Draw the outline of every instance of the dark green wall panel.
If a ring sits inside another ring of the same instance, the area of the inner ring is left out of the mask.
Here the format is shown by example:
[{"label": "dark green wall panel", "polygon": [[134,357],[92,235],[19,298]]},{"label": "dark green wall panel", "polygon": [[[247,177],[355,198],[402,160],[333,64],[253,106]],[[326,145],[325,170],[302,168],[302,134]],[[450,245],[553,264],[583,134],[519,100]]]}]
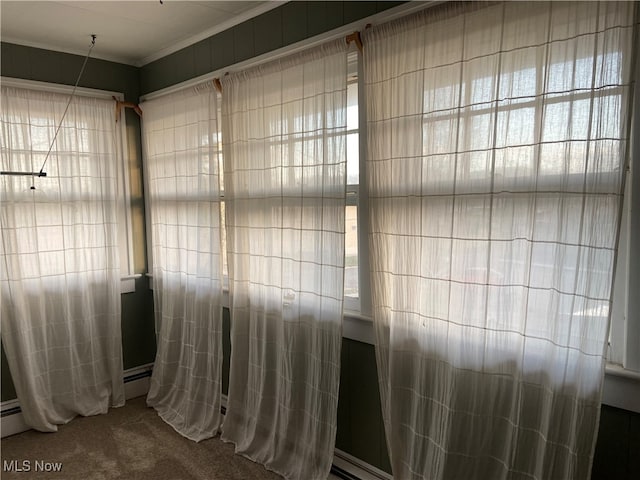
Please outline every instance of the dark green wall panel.
[{"label": "dark green wall panel", "polygon": [[282,7],[282,45],[289,45],[297,42],[303,40],[308,37],[307,20],[308,16],[307,11],[307,2],[289,2]]},{"label": "dark green wall panel", "polygon": [[211,41],[209,38],[199,42],[194,45],[194,75],[199,76],[209,72],[212,70],[211,45]]},{"label": "dark green wall panel", "polygon": [[282,9],[276,8],[253,19],[254,43],[254,56],[260,55],[277,49],[283,47],[283,26]]},{"label": "dark green wall panel", "polygon": [[12,381],[3,345],[0,350],[1,358],[1,369],[0,373],[1,377],[1,400],[2,402],[14,399],[17,397],[14,385]]},{"label": "dark green wall panel", "polygon": [[179,83],[183,81],[196,76],[195,71],[195,49],[193,46],[187,49],[183,49],[164,57],[161,61],[164,66],[165,79],[172,84]]},{"label": "dark green wall panel", "polygon": [[348,453],[380,469],[392,473],[388,457],[382,416],[374,346],[345,338],[342,343],[340,388],[337,418],[338,425],[336,437],[336,448]]},{"label": "dark green wall panel", "polygon": [[[211,44],[211,63],[212,71],[234,63],[234,42],[233,31],[230,29],[222,32],[210,38]],[[147,66],[142,68],[141,77],[144,83],[145,79],[145,70]],[[148,92],[153,90],[145,90],[143,83],[143,91]]]},{"label": "dark green wall panel", "polygon": [[[23,46],[2,42],[1,47],[1,76],[69,85],[74,85],[83,63],[84,58],[80,56],[59,52]],[[140,94],[139,81],[139,69],[132,66],[90,58],[84,72],[79,85],[82,87],[99,89],[124,93],[126,101],[137,102]]]},{"label": "dark green wall panel", "polygon": [[630,416],[629,441],[629,453],[630,451],[629,466],[630,478],[634,478],[636,479],[640,478],[640,414],[634,414],[627,412]]},{"label": "dark green wall panel", "polygon": [[328,10],[331,8],[333,10],[331,17],[336,25],[341,25],[343,16],[342,13],[342,4],[339,2],[335,2],[330,5],[328,2],[318,1],[307,2],[307,35],[310,37],[326,32],[330,29],[328,19],[329,14]]},{"label": "dark green wall panel", "polygon": [[246,60],[255,56],[254,31],[254,20],[250,19],[236,26],[232,27],[233,39],[234,63],[237,63]]},{"label": "dark green wall panel", "polygon": [[165,69],[164,64],[161,59],[150,63],[145,66],[145,74],[143,79],[142,75],[140,79],[140,84],[141,92],[148,92],[157,90],[163,87],[159,86],[162,84],[159,80],[162,76]]},{"label": "dark green wall panel", "polygon": [[124,369],[128,369],[153,362],[155,358],[156,347],[155,338],[155,324],[153,316],[153,294],[148,285],[149,279],[144,275],[136,280],[136,291],[121,295],[122,311],[122,318],[121,323],[123,342],[123,361]]},{"label": "dark green wall panel", "polygon": [[594,457],[591,480],[607,480],[611,479],[622,480],[635,480],[640,478],[640,414],[631,412],[604,405],[601,408],[600,427]]},{"label": "dark green wall panel", "polygon": [[[326,2],[325,5],[326,11],[324,20],[325,22],[325,29],[330,30],[349,23],[344,16],[344,2]],[[365,12],[371,11],[367,4],[376,2],[358,2],[363,10],[362,18],[368,15]]]},{"label": "dark green wall panel", "polygon": [[359,19],[376,14],[378,11],[376,2],[345,1],[347,2],[343,2],[343,20],[344,24],[350,23]]}]

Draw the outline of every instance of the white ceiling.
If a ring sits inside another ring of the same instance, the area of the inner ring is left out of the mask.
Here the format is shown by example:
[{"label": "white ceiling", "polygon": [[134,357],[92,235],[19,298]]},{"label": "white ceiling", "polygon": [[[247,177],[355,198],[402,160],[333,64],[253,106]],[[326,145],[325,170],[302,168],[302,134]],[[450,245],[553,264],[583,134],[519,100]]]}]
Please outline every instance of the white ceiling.
[{"label": "white ceiling", "polygon": [[92,57],[140,66],[178,50],[282,4],[282,1],[205,1],[163,0],[162,4],[157,0],[119,1],[16,1],[0,0],[0,35],[1,41],[83,55],[87,55],[91,41],[91,34],[97,34],[96,44],[91,53]]}]

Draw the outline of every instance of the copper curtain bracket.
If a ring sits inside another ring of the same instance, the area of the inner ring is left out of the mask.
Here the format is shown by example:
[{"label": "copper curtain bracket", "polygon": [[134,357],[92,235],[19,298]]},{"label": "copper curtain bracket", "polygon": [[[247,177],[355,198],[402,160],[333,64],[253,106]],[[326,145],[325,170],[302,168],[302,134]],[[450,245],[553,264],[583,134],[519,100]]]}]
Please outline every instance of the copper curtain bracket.
[{"label": "copper curtain bracket", "polygon": [[353,42],[355,42],[356,45],[358,49],[362,54],[363,50],[363,45],[359,30],[354,32],[346,36],[346,42],[349,44]]},{"label": "copper curtain bracket", "polygon": [[132,102],[127,102],[118,100],[115,96],[112,97],[116,104],[116,108],[115,112],[116,118],[116,122],[118,122],[120,118],[122,108],[131,108],[137,113],[139,117],[142,117],[142,111],[140,107],[136,104]]},{"label": "copper curtain bracket", "polygon": [[222,94],[222,86],[221,82],[219,78],[214,78],[213,81],[213,83],[217,91],[221,94]]}]

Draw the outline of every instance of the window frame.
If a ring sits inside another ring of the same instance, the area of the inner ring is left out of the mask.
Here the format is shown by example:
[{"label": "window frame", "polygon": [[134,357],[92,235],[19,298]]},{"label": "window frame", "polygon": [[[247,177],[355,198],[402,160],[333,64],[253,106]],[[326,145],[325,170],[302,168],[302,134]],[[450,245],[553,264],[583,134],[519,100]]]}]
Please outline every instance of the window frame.
[{"label": "window frame", "polygon": [[[361,57],[359,53],[353,52],[348,53],[347,92],[350,85],[356,84],[357,88],[358,125],[356,129],[351,129],[347,126],[345,133],[345,145],[348,145],[348,136],[354,134],[358,135],[358,184],[349,183],[348,173],[344,176],[346,177],[345,218],[346,223],[346,209],[349,207],[356,207],[357,223],[357,258],[358,296],[350,296],[344,295],[343,300],[343,310],[349,312],[360,312],[362,307],[361,302],[361,287],[363,279],[363,273],[360,265],[363,252],[361,248],[361,229],[362,225],[361,216],[360,185],[363,177],[362,173],[363,153],[362,135],[363,121],[361,114],[361,75],[359,75],[359,66],[361,63]],[[345,227],[345,262],[346,260],[346,236],[347,232]],[[346,278],[346,263],[344,266]],[[348,172],[348,159],[346,167]],[[347,159],[348,157],[348,146],[347,148]]]},{"label": "window frame", "polygon": [[[629,127],[629,146],[627,152],[627,157],[624,199],[619,219],[620,225],[617,256],[614,271],[610,325],[610,334],[607,355],[607,372],[614,375],[625,376],[631,374],[636,380],[640,380],[640,307],[640,296],[632,293],[640,291],[640,91],[635,87],[630,107],[631,121]],[[637,83],[640,78],[640,48],[635,48],[635,71],[633,75]]]}]

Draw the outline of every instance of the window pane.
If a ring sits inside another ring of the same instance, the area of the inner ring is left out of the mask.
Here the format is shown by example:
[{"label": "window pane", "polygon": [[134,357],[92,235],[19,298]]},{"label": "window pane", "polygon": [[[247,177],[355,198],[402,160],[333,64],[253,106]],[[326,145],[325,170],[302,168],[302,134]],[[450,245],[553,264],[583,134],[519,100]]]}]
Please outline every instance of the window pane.
[{"label": "window pane", "polygon": [[354,133],[347,135],[347,183],[350,185],[357,185],[359,182],[359,137],[358,133]]},{"label": "window pane", "polygon": [[358,88],[357,82],[352,82],[347,87],[347,130],[358,130]]},{"label": "window pane", "polygon": [[358,130],[359,126],[358,109],[358,84],[355,82],[349,84],[347,88],[347,130],[350,132],[347,137],[347,183],[351,185],[357,185],[359,182],[359,139]]},{"label": "window pane", "polygon": [[225,202],[221,200],[220,204],[221,214],[221,252],[223,267],[223,278],[228,277],[228,260],[227,256],[226,235],[226,219]]},{"label": "window pane", "polygon": [[357,298],[359,294],[358,269],[358,251],[357,206],[346,206],[345,225],[345,268],[344,291],[345,296]]}]

